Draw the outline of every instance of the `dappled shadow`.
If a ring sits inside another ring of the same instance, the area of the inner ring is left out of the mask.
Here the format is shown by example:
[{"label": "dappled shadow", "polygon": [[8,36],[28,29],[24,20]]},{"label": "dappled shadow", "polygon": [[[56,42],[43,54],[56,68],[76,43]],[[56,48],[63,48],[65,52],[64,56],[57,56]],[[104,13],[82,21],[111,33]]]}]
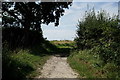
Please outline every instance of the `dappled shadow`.
[{"label": "dappled shadow", "polygon": [[[26,78],[26,76],[30,74],[31,72],[35,71],[31,65],[23,63],[23,62],[16,59],[9,59],[9,55],[8,57],[5,58],[6,54],[5,56],[2,56],[6,59],[3,60],[3,79],[1,80],[9,80],[13,79],[16,80],[20,80]],[[59,55],[61,57],[67,57],[71,54],[70,53],[71,48],[66,48],[66,44],[64,47],[60,48],[50,42],[50,41],[43,40],[41,41],[39,43],[38,42],[36,46],[36,44],[28,47],[22,47],[24,48],[20,47],[16,47],[24,50],[29,50],[29,53],[34,55],[42,57],[51,55],[55,55],[55,56]],[[14,49],[14,52],[17,53],[18,53],[17,50]]]},{"label": "dappled shadow", "polygon": [[57,54],[56,52],[55,57],[57,55],[58,56],[59,55],[61,57],[68,57],[70,54],[71,48],[58,48],[57,50]]},{"label": "dappled shadow", "polygon": [[48,55],[52,55],[56,53],[57,51],[58,53],[58,47],[52,44],[48,41],[44,40],[42,43],[37,46],[33,46],[33,47],[29,49],[31,50],[30,53],[35,55],[43,57],[43,56]]},{"label": "dappled shadow", "polygon": [[41,44],[44,40],[42,34],[40,34],[40,33],[36,31],[28,30],[27,31],[22,28],[16,27],[11,27],[9,28],[2,28],[2,40],[3,46],[7,44],[4,43],[7,43],[9,47],[9,49],[14,50],[18,48],[24,49],[25,48],[30,48],[37,45]]},{"label": "dappled shadow", "polygon": [[31,54],[37,55],[38,56],[42,56],[40,57],[47,55],[53,55],[58,56],[59,55],[61,57],[68,57],[70,55],[70,51],[74,48],[65,48],[67,47],[60,48],[55,45],[50,43],[49,41],[45,41],[42,45],[33,47],[32,49],[31,47]]},{"label": "dappled shadow", "polygon": [[11,59],[9,58],[5,58],[7,59],[3,59],[2,65],[3,63],[2,68],[3,68],[2,71],[2,80],[21,80],[21,79],[23,80],[27,77],[25,76],[29,74],[33,71],[34,71],[33,67],[31,65],[24,63],[23,63],[18,60]]},{"label": "dappled shadow", "polygon": [[[7,51],[3,51],[3,57],[2,55],[3,59],[3,66],[2,64],[3,69],[2,73],[3,75],[2,80],[12,80],[10,79],[15,80],[24,80],[25,79],[27,75],[31,74],[31,72],[35,71],[35,70],[32,65],[28,64],[25,64],[27,63],[20,61],[22,60],[16,59],[15,59],[9,56],[7,52],[7,55],[5,52]],[[48,41],[44,41],[44,42],[40,44],[38,42],[38,45],[35,45],[29,48],[24,48],[25,50],[29,50],[29,53],[34,55],[42,57],[51,55],[56,52],[57,47],[52,44]],[[14,50],[15,53],[18,53],[19,51],[20,50],[16,51],[18,50]],[[27,58],[27,57],[28,56],[24,57]],[[4,48],[6,48],[5,46]]]}]

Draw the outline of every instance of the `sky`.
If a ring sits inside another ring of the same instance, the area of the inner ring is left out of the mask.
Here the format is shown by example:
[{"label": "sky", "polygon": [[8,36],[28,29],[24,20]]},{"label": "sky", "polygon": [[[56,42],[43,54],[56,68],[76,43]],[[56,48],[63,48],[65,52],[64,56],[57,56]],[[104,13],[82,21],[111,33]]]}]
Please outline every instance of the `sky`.
[{"label": "sky", "polygon": [[[65,11],[64,16],[61,17],[59,23],[60,23],[58,27],[56,27],[55,28],[54,23],[50,23],[49,25],[44,25],[44,24],[42,25],[43,35],[46,39],[47,37],[47,40],[74,40],[75,36],[76,38],[76,33],[78,21],[79,20],[81,21],[84,15],[85,11],[94,7],[94,8],[96,12],[100,10],[101,9],[106,10],[110,15],[110,16],[114,15],[118,15],[118,4],[117,0],[114,0],[114,3],[113,0],[108,0],[111,2],[105,2],[105,0],[101,0],[102,1],[100,2],[94,2],[95,1],[93,0],[93,2],[90,2],[88,0],[84,0],[87,2],[82,2],[82,0],[81,1],[81,2],[76,0],[71,4],[73,5],[68,8],[70,9],[65,9]],[[89,8],[86,6],[89,5]],[[99,1],[101,1],[99,0],[97,0]]]},{"label": "sky", "polygon": [[[83,17],[86,10],[88,10],[87,4],[88,6],[89,4],[89,9],[93,8],[94,7],[96,12],[100,10],[101,9],[105,10],[112,16],[114,14],[118,15],[118,1],[120,0],[73,0],[72,6],[69,7],[69,9],[65,9],[65,11],[64,15],[60,18],[59,25],[60,26],[56,27],[55,28],[54,23],[50,23],[49,25],[42,24],[43,35],[45,39],[46,37],[48,41],[49,40],[74,40],[74,39],[76,36],[76,32],[77,28],[78,20],[82,20]],[[2,21],[1,17],[0,19],[0,23]],[[14,0],[16,1],[18,0]]]}]

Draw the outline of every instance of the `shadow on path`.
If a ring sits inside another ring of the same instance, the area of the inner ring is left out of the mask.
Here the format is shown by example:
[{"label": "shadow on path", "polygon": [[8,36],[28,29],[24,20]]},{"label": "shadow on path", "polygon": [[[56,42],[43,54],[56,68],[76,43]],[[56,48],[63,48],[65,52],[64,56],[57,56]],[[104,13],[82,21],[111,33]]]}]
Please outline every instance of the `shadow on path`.
[{"label": "shadow on path", "polygon": [[56,53],[57,54],[53,54],[56,56],[61,57],[68,57],[70,54],[71,48],[58,48],[58,49]]}]

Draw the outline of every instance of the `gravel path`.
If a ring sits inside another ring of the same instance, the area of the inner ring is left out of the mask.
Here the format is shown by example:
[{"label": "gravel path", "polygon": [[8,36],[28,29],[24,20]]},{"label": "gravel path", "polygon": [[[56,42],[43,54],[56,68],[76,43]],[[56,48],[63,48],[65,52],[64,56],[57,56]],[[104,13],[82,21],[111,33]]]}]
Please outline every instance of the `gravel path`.
[{"label": "gravel path", "polygon": [[78,74],[73,71],[67,62],[67,57],[53,56],[45,63],[45,66],[44,64],[43,69],[41,71],[42,74],[37,78],[77,78]]}]

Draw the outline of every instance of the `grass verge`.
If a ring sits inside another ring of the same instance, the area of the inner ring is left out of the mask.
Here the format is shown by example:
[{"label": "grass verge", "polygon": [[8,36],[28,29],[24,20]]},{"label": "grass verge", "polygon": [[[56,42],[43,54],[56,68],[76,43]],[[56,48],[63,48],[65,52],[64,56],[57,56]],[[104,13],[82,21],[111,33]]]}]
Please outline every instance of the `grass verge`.
[{"label": "grass verge", "polygon": [[6,53],[10,55],[4,56],[3,61],[3,80],[9,80],[13,79],[18,80],[23,80],[27,78],[33,78],[39,75],[40,75],[40,70],[46,61],[47,60],[49,59],[50,55],[45,54],[41,56],[33,54],[31,54],[31,51],[26,49],[25,50],[19,49],[21,50],[17,50],[17,54],[14,50],[14,52],[12,51],[10,51]]},{"label": "grass verge", "polygon": [[99,55],[95,54],[92,54],[90,50],[84,50],[82,51],[76,51],[72,52],[72,53],[68,58],[68,62],[72,68],[76,70],[79,74],[79,77],[82,78],[119,78],[120,80],[120,75],[119,77],[120,71],[119,72],[120,68],[120,67],[115,65],[114,63],[110,63],[104,64],[102,60],[100,59]]}]

